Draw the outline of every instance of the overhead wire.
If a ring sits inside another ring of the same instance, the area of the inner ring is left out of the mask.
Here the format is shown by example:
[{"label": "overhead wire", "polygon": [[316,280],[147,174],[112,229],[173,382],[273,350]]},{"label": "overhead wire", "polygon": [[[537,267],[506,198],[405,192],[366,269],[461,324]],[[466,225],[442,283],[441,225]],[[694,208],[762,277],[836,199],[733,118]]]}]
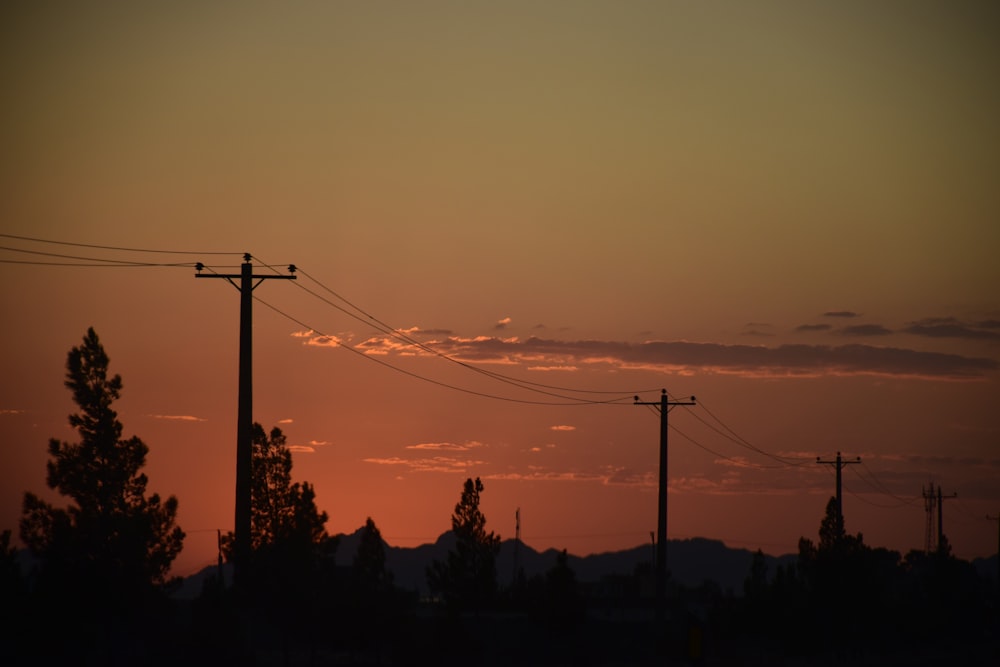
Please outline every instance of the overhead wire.
[{"label": "overhead wire", "polygon": [[[700,442],[680,429],[674,423],[669,423],[668,428],[672,430],[695,446],[719,458],[729,461],[738,467],[742,467],[754,469],[772,469],[783,468],[787,466],[773,466],[758,464],[749,461],[745,461],[728,456],[714,450]],[[652,414],[659,416],[660,412],[654,405],[644,404]]]},{"label": "overhead wire", "polygon": [[779,462],[787,466],[804,466],[809,465],[812,461],[797,460],[790,457],[786,457],[768,452],[758,447],[738,434],[705,405],[703,401],[697,401],[696,405],[702,409],[726,431],[724,432],[713,426],[700,417],[696,412],[691,412],[694,417],[719,434],[748,449]]},{"label": "overhead wire", "polygon": [[130,252],[170,254],[197,255],[243,255],[243,252],[223,251],[198,251],[140,248],[90,244],[55,240],[4,233],[0,233],[0,237],[30,242],[96,249]]},{"label": "overhead wire", "polygon": [[[381,333],[420,350],[471,371],[524,390],[560,399],[576,404],[624,404],[632,398],[636,392],[623,392],[580,389],[550,385],[525,380],[482,368],[444,353],[388,324],[337,293],[296,265],[296,272],[306,277],[324,290],[354,309],[355,313],[308,288],[296,283],[297,287],[326,304],[362,323],[371,326]],[[600,400],[584,399],[564,395],[567,393],[617,395],[615,398]],[[280,273],[275,266],[255,257],[262,264],[276,273]]]},{"label": "overhead wire", "polygon": [[[431,378],[400,367],[363,352],[333,336],[324,333],[255,295],[254,300],[293,322],[317,334],[321,337],[336,341],[336,347],[345,349],[365,359],[379,364],[408,376],[445,388],[486,398],[521,404],[560,406],[570,406],[593,405],[596,401],[542,401],[522,399],[479,391],[463,387]],[[608,404],[612,402],[608,401],[603,403]]]},{"label": "overhead wire", "polygon": [[[73,260],[86,261],[91,263],[86,265],[77,264],[77,266],[137,267],[148,267],[152,266],[165,267],[195,267],[195,262],[158,263],[83,256],[23,249],[6,246],[0,246],[0,250],[4,250],[18,253]],[[6,263],[30,263],[12,260],[2,260]],[[66,265],[65,263],[45,262],[47,264]],[[43,262],[29,262],[41,264]]]},{"label": "overhead wire", "polygon": [[900,496],[892,492],[863,461],[860,464],[873,481],[873,483],[861,475],[860,471],[852,469],[852,472],[870,484],[878,491],[896,500],[901,503],[909,505],[914,505],[922,502],[921,498],[914,497],[909,499]]}]

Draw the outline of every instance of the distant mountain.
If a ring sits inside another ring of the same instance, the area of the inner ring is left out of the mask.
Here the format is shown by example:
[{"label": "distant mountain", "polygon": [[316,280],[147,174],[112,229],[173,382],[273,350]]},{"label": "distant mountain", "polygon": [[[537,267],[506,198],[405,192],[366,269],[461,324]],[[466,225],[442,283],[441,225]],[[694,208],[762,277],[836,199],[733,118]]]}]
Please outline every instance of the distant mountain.
[{"label": "distant mountain", "polygon": [[[717,583],[724,589],[741,596],[744,579],[749,573],[754,552],[744,549],[731,549],[720,541],[700,538],[681,540],[670,540],[668,544],[668,568],[674,581],[687,586],[696,586],[708,579]],[[450,531],[443,534],[433,543],[412,548],[391,546],[385,543],[387,568],[394,574],[394,583],[401,588],[427,593],[425,574],[427,567],[435,560],[444,561],[454,544],[454,535]],[[568,563],[580,583],[597,582],[609,575],[631,575],[643,562],[652,565],[652,546],[639,546],[627,550],[597,554],[581,557],[569,554]],[[523,542],[516,547],[518,567],[523,569],[528,578],[544,574],[555,565],[559,551],[554,549],[539,552]],[[497,558],[498,579],[501,585],[510,584],[514,575],[515,540],[504,540]],[[337,553],[337,565],[350,566],[357,551],[362,528],[351,535],[341,535]],[[765,556],[769,574],[773,575],[777,565],[795,562],[795,554],[777,557]]]},{"label": "distant mountain", "polygon": [[[746,549],[729,548],[721,541],[703,538],[682,539],[668,542],[668,566],[673,581],[689,587],[697,586],[708,580],[738,596],[742,595],[744,579],[748,576],[754,552]],[[434,560],[445,561],[456,540],[450,531],[442,534],[434,543],[411,548],[392,546],[384,542],[387,568],[394,574],[394,583],[401,588],[425,594],[427,590],[425,572]],[[601,553],[582,557],[568,554],[568,563],[580,583],[595,583],[608,576],[630,575],[642,564],[652,565],[653,554],[650,544],[620,551]],[[516,547],[518,567],[523,569],[527,577],[543,575],[555,565],[559,551],[554,549],[539,552],[523,542]],[[503,586],[510,584],[514,575],[515,540],[502,541],[497,561],[498,582]],[[336,557],[337,565],[345,568],[351,565],[360,543],[363,527],[351,534],[340,534]],[[193,598],[200,595],[204,579],[216,574],[216,567],[209,567],[184,580],[182,588],[173,595],[178,598]],[[976,558],[972,563],[981,576],[994,580],[997,575],[997,555],[989,558]],[[796,562],[797,554],[777,556],[765,555],[769,576],[773,576],[778,565],[786,566]],[[224,568],[227,583],[232,581],[231,566],[227,564]]]}]

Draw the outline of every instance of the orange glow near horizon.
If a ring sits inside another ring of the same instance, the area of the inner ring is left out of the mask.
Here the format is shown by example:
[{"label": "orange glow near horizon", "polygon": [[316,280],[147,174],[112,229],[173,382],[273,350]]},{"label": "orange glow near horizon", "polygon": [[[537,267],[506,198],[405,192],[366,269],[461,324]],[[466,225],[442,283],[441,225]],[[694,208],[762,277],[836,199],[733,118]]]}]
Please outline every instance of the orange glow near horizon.
[{"label": "orange glow near horizon", "polygon": [[[1000,45],[992,31],[1000,9],[929,5],[904,17],[877,7],[806,7],[794,2],[717,8],[679,3],[622,6],[585,0],[567,8],[512,5],[322,3],[294,12],[251,1],[238,14],[222,8],[79,7],[63,13],[16,7],[0,23],[0,66],[9,102],[0,110],[0,314],[0,437],[0,529],[16,529],[25,490],[64,504],[44,486],[47,439],[76,440],[65,419],[75,409],[63,384],[66,354],[93,325],[125,385],[118,412],[126,432],[149,444],[149,491],[178,497],[186,545],[174,568],[183,575],[215,560],[215,530],[233,526],[239,298],[226,282],[193,280],[193,262],[228,272],[250,251],[261,270],[298,265],[299,280],[263,283],[254,293],[254,419],[283,429],[294,455],[293,479],[313,483],[331,533],[353,533],[371,515],[390,545],[415,546],[446,532],[465,477],[481,477],[488,528],[511,538],[518,506],[526,544],[583,554],[646,545],[656,522],[657,414],[632,404],[632,396],[697,395],[699,405],[671,412],[669,537],[703,537],[774,554],[793,552],[801,535],[814,539],[834,482],[815,456],[860,455],[864,464],[844,473],[846,525],[869,543],[905,552],[924,544],[921,488],[931,481],[957,493],[944,526],[956,554],[969,559],[993,554],[997,527],[981,517],[1000,510],[1000,417],[999,199]],[[98,260],[183,266],[81,266]]]}]

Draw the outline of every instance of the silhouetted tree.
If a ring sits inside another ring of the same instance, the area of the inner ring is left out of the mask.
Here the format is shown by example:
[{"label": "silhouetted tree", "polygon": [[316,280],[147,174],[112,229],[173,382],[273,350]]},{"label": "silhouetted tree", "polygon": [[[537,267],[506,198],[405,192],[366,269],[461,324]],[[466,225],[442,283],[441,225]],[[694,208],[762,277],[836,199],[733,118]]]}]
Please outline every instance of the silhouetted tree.
[{"label": "silhouetted tree", "polygon": [[164,503],[157,494],[146,497],[147,476],[141,472],[149,449],[138,437],[122,438],[123,427],[111,405],[120,397],[122,382],[119,375],[108,376],[109,358],[93,328],[88,329],[81,345],[68,352],[66,384],[81,412],[70,415],[69,423],[79,434],[80,442],[73,444],[50,439],[46,484],[71,500],[67,509],[56,508],[32,493],[25,493],[20,528],[21,538],[40,563],[37,586],[44,593],[62,596],[76,594],[93,602],[101,601],[117,608],[142,598],[165,583],[170,566],[181,549],[185,533],[175,524],[178,502],[172,495]]},{"label": "silhouetted tree", "polygon": [[[268,435],[259,423],[252,424],[251,503],[251,551],[249,564],[250,590],[246,591],[254,604],[263,610],[276,630],[286,654],[295,635],[301,634],[311,642],[315,636],[316,625],[321,622],[316,613],[324,604],[324,598],[332,595],[334,558],[337,541],[326,533],[325,526],[328,516],[317,508],[314,487],[307,482],[292,482],[292,457],[281,429],[274,426]],[[223,539],[223,550],[228,560],[233,554],[234,534],[229,532]]]},{"label": "silhouetted tree", "polygon": [[[297,552],[304,556],[318,553],[329,546],[330,538],[324,530],[328,515],[316,508],[314,487],[307,482],[295,483],[291,482],[292,456],[286,445],[286,438],[280,428],[274,427],[268,435],[258,422],[252,425],[251,530],[251,550],[254,561],[261,561],[264,555],[278,552],[290,555]],[[225,556],[231,557],[235,534],[230,532],[223,539]]]},{"label": "silhouetted tree", "polygon": [[0,532],[0,646],[3,646],[4,657],[13,664],[28,664],[36,661],[28,658],[33,656],[32,647],[26,644],[25,637],[33,629],[31,620],[27,616],[28,591],[27,582],[20,566],[18,549],[11,544],[12,531],[6,530]]},{"label": "silhouetted tree", "polygon": [[486,518],[479,509],[480,495],[484,489],[481,480],[468,478],[465,482],[461,496],[452,516],[452,528],[456,541],[454,549],[448,552],[447,562],[434,561],[428,568],[426,574],[429,587],[432,591],[439,592],[449,604],[461,608],[479,609],[483,605],[493,601],[497,588],[495,560],[500,548],[500,536],[485,530]]},{"label": "silhouetted tree", "polygon": [[555,565],[546,573],[545,586],[545,599],[550,627],[557,631],[569,631],[583,616],[583,606],[579,593],[575,574],[569,565],[567,550],[563,549],[557,556]]},{"label": "silhouetted tree", "polygon": [[353,579],[360,589],[370,594],[383,593],[391,587],[393,578],[392,573],[386,569],[386,557],[384,544],[379,530],[372,519],[368,517],[362,530],[360,542],[352,564],[352,571]]}]

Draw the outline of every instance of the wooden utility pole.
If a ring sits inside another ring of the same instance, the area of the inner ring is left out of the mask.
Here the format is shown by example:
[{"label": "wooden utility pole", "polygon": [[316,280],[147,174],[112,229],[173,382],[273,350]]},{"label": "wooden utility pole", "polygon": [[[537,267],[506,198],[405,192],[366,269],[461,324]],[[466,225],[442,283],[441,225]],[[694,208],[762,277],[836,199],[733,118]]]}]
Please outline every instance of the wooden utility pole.
[{"label": "wooden utility pole", "polygon": [[845,532],[844,527],[842,493],[842,468],[846,465],[860,463],[861,459],[857,457],[853,460],[842,459],[839,450],[834,461],[824,461],[817,457],[816,462],[820,464],[834,465],[836,468],[836,496],[837,518],[837,534],[838,538],[842,538]]},{"label": "wooden utility pole", "polygon": [[239,381],[237,431],[236,491],[235,505],[234,548],[233,558],[235,587],[244,587],[247,583],[247,568],[251,547],[251,492],[252,456],[252,291],[266,279],[294,279],[295,265],[287,267],[291,275],[253,274],[252,256],[246,252],[240,274],[203,274],[204,265],[199,262],[196,266],[196,278],[223,278],[240,291]]},{"label": "wooden utility pole", "polygon": [[665,613],[666,582],[667,576],[667,491],[668,449],[668,413],[674,406],[694,406],[696,398],[692,395],[690,401],[670,401],[664,388],[659,402],[641,402],[638,396],[634,397],[634,405],[654,406],[659,409],[660,417],[659,470],[658,495],[658,511],[655,580],[656,608],[658,618],[662,619]]}]

